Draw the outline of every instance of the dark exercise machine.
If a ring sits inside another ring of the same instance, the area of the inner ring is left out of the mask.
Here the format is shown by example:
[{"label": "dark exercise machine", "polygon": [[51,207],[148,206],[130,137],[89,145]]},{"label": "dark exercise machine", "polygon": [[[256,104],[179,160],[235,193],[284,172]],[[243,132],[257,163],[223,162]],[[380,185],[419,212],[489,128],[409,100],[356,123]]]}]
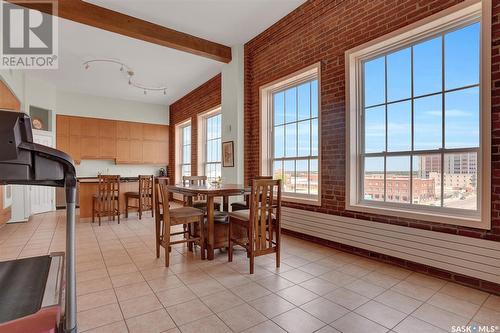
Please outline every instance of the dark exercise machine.
[{"label": "dark exercise machine", "polygon": [[0,333],[28,333],[55,332],[76,333],[75,246],[75,216],[76,172],[72,158],[63,152],[55,149],[34,143],[30,116],[22,113],[0,110],[0,184],[40,185],[44,186],[65,187],[66,199],[66,252],[15,260],[0,262]]}]

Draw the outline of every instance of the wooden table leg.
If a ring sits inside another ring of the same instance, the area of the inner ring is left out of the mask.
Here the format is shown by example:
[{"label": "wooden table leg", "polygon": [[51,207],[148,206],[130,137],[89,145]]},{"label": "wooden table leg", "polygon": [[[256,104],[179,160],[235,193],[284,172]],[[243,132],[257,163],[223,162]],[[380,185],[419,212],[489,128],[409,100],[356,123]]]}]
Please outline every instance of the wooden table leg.
[{"label": "wooden table leg", "polygon": [[213,260],[214,258],[214,197],[212,196],[207,196],[207,229],[208,233],[207,238],[207,259],[209,260]]},{"label": "wooden table leg", "polygon": [[229,200],[228,196],[223,196],[223,211],[225,212],[229,212]]}]

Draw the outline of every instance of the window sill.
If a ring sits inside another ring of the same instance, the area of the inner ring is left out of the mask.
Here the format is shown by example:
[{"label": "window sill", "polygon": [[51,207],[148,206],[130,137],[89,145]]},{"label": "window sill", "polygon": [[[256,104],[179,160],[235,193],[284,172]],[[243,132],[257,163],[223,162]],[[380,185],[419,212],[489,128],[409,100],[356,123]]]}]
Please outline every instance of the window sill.
[{"label": "window sill", "polygon": [[447,214],[438,212],[422,211],[412,210],[387,206],[377,206],[363,203],[353,204],[346,203],[346,210],[380,215],[385,216],[391,216],[438,223],[448,224],[458,226],[462,226],[487,230],[491,229],[491,223],[489,218],[483,218],[475,216],[464,216]]},{"label": "window sill", "polygon": [[319,196],[317,197],[319,198],[301,198],[283,195],[282,196],[282,201],[285,202],[297,203],[302,204],[316,206],[321,206],[321,200]]}]

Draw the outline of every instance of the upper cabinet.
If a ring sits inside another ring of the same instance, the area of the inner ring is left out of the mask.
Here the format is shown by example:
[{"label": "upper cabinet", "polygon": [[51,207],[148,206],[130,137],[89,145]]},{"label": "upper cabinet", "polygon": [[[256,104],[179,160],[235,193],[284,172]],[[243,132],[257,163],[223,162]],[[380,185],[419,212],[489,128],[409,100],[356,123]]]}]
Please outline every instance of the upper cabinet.
[{"label": "upper cabinet", "polygon": [[168,165],[168,138],[169,128],[165,125],[160,125],[80,117],[57,115],[56,124],[57,148],[66,152],[79,164],[82,159],[113,159],[118,164],[149,164]]}]

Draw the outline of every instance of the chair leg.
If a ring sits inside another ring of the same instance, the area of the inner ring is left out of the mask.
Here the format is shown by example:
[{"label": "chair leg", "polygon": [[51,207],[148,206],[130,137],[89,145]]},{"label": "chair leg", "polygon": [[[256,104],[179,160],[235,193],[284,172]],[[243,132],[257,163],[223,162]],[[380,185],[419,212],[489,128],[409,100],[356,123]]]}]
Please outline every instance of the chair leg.
[{"label": "chair leg", "polygon": [[228,262],[232,262],[233,260],[233,254],[232,235],[232,225],[231,218],[229,219],[228,236]]},{"label": "chair leg", "polygon": [[140,199],[137,201],[139,201],[138,204],[139,208],[138,209],[139,220],[143,219],[142,218],[142,203]]},{"label": "chair leg", "polygon": [[204,216],[202,216],[201,218],[200,216],[199,229],[200,239],[200,243],[201,259],[204,260],[205,260],[205,244],[204,227],[203,228],[204,220]]},{"label": "chair leg", "polygon": [[92,223],[96,222],[95,221],[95,201],[93,198],[92,203]]},{"label": "chair leg", "polygon": [[254,251],[250,250],[250,274],[254,274],[254,261],[255,257],[253,252]]},{"label": "chair leg", "polygon": [[170,231],[171,233],[170,223],[165,223],[164,225],[165,231],[164,229],[163,240],[163,244],[165,248],[165,266],[168,267],[169,267],[170,252]]},{"label": "chair leg", "polygon": [[[188,239],[193,237],[193,225],[190,223],[187,225]],[[188,250],[191,252],[193,252],[193,242],[189,241],[191,242],[188,242]]]},{"label": "chair leg", "polygon": [[129,202],[129,198],[127,195],[125,199],[126,205],[125,214],[125,218],[128,218],[128,214]]},{"label": "chair leg", "polygon": [[276,229],[276,267],[279,268],[280,266],[280,260],[281,242],[281,233],[279,229],[279,227],[277,231]]}]

